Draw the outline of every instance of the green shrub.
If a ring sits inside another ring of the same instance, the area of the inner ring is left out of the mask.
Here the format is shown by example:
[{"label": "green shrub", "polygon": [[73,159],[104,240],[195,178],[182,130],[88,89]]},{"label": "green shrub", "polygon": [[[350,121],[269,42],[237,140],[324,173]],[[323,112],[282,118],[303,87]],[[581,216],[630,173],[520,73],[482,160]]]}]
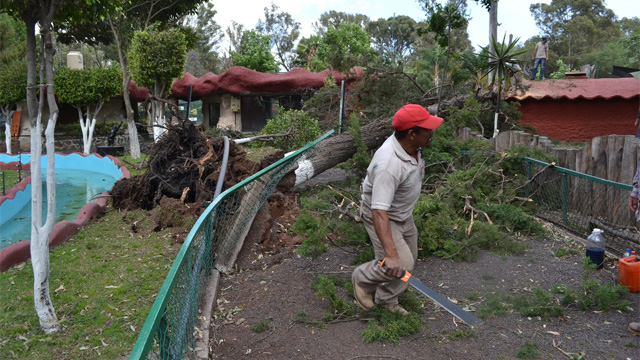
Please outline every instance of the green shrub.
[{"label": "green shrub", "polygon": [[338,280],[335,276],[319,275],[315,281],[310,286],[315,290],[318,297],[324,300],[329,300],[329,304],[331,312],[326,314],[324,320],[327,322],[344,317],[353,316],[355,312],[355,308],[353,302],[348,302],[337,294],[337,288],[336,283],[343,287],[348,286],[349,293],[352,293],[351,283]]},{"label": "green shrub", "polygon": [[522,359],[535,359],[537,358],[539,354],[538,350],[539,346],[537,344],[529,342],[527,342],[516,352],[516,357]]},{"label": "green shrub", "polygon": [[362,332],[363,340],[368,343],[375,341],[390,341],[394,343],[398,342],[400,338],[418,333],[421,328],[421,319],[417,314],[411,313],[406,316],[396,313],[392,313],[384,308],[376,308],[371,312],[375,319],[369,321],[367,329]]},{"label": "green shrub", "polygon": [[286,110],[280,108],[278,116],[272,119],[268,119],[266,125],[261,132],[261,134],[288,134],[288,136],[276,138],[268,145],[276,147],[285,151],[291,151],[296,150],[302,147],[307,143],[316,139],[321,133],[317,120],[313,118],[304,111],[298,110]]}]

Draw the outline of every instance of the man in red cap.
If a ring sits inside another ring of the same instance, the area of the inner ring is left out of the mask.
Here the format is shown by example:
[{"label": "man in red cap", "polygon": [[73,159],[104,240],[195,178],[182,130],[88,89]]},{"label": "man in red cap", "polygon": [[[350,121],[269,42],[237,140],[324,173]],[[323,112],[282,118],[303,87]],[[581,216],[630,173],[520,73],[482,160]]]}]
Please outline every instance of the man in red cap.
[{"label": "man in red cap", "polygon": [[[366,173],[361,200],[361,217],[374,248],[375,260],[360,265],[353,271],[352,280],[356,302],[365,310],[372,310],[376,304],[385,307],[395,313],[406,315],[407,311],[398,304],[398,298],[406,289],[408,284],[399,279],[405,270],[411,271],[417,258],[417,245],[418,233],[412,217],[412,213],[421,191],[421,182],[424,175],[424,163],[420,152],[421,148],[430,146],[433,131],[441,125],[443,119],[429,114],[421,105],[407,104],[395,113],[393,120],[394,134],[387,139],[375,153]],[[384,269],[379,265],[385,259]]]}]

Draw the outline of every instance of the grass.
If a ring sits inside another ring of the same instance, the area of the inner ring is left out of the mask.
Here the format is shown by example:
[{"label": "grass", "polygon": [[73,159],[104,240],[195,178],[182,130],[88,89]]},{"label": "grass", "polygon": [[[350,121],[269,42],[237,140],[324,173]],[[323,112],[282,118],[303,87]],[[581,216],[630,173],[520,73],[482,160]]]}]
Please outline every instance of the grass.
[{"label": "grass", "polygon": [[130,153],[128,153],[123,156],[117,157],[121,162],[129,171],[132,177],[138,175],[140,175],[146,171],[146,168],[143,166],[146,164],[147,154],[141,154],[141,157],[137,159],[133,159]]},{"label": "grass", "polygon": [[270,319],[265,319],[251,326],[251,330],[256,333],[261,333],[265,331],[270,329],[271,325],[270,323]]},{"label": "grass", "polygon": [[49,281],[51,300],[64,331],[51,335],[45,335],[40,329],[33,303],[33,275],[30,261],[0,274],[0,280],[3,290],[0,294],[0,340],[0,359],[76,359],[99,358],[112,359],[129,355],[154,300],[180,247],[167,231],[154,232],[141,236],[131,234],[128,223],[138,221],[138,225],[151,220],[142,210],[123,213],[111,210],[104,216],[81,228],[78,233],[62,245],[52,248],[50,252],[50,274]]},{"label": "grass", "polygon": [[536,343],[527,342],[516,352],[516,357],[520,359],[534,359],[538,358],[539,353],[538,351],[539,347]]}]

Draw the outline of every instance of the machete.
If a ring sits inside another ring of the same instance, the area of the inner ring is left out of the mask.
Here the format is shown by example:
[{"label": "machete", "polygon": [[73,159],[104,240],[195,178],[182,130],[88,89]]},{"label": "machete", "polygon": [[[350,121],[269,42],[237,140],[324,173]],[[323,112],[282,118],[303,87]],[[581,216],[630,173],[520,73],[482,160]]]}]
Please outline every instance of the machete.
[{"label": "machete", "polygon": [[[462,321],[470,325],[478,325],[482,323],[482,320],[474,316],[424,284],[417,278],[413,277],[411,273],[405,271],[403,276],[399,278],[407,283],[442,307],[450,313]],[[382,269],[386,258],[379,264]]]}]

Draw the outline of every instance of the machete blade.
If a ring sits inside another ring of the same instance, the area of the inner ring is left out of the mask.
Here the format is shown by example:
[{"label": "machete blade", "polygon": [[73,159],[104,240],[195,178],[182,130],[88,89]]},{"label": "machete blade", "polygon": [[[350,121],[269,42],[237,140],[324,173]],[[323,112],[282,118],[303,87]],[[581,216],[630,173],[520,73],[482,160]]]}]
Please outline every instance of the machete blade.
[{"label": "machete blade", "polygon": [[[460,320],[470,325],[478,325],[482,323],[482,320],[474,316],[458,306],[443,296],[433,290],[424,284],[418,279],[409,274],[408,284],[412,285],[417,290],[445,309]],[[406,272],[403,278],[407,276],[408,272]]]}]

